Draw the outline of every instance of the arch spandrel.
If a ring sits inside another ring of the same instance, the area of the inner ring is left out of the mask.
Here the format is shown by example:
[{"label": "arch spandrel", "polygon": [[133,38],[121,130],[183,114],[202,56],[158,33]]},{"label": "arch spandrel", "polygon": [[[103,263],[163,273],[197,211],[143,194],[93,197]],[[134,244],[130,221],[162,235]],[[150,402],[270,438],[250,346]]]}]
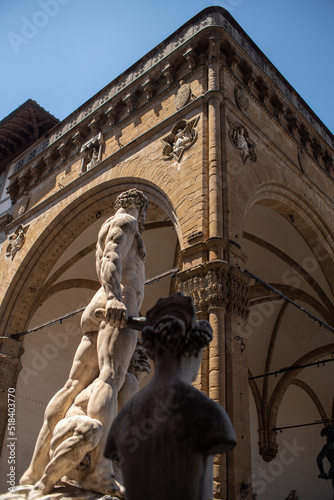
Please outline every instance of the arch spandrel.
[{"label": "arch spandrel", "polygon": [[119,193],[133,187],[140,189],[147,195],[151,203],[147,220],[148,227],[155,221],[154,206],[163,225],[167,220],[175,229],[178,241],[182,241],[182,228],[177,218],[176,211],[167,196],[151,183],[145,182],[140,179],[126,179],[114,180],[100,184],[85,192],[76,193],[69,197],[70,201],[63,209],[66,200],[58,206],[53,207],[47,214],[31,223],[32,233],[40,235],[36,238],[28,238],[21,252],[20,258],[16,262],[16,268],[1,305],[2,330],[7,335],[23,331],[27,326],[27,321],[30,316],[30,309],[34,308],[35,296],[30,290],[40,290],[51,271],[61,256],[74,240],[86,229],[92,224],[96,222],[96,215],[108,216],[114,212],[113,203]]}]

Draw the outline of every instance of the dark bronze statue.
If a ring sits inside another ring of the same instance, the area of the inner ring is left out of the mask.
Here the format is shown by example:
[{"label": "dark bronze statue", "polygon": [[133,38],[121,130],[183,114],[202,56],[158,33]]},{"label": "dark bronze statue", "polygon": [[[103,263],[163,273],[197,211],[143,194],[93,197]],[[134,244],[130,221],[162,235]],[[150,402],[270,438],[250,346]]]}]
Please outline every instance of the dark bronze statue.
[{"label": "dark bronze statue", "polygon": [[[326,436],[327,440],[325,444],[320,452],[317,457],[317,463],[320,473],[318,477],[326,480],[330,479],[332,481],[333,493],[333,499],[334,497],[334,429],[332,425],[328,425],[320,431],[322,437]],[[328,473],[325,473],[323,462],[324,457],[325,459],[326,457],[330,464],[330,467]]]}]

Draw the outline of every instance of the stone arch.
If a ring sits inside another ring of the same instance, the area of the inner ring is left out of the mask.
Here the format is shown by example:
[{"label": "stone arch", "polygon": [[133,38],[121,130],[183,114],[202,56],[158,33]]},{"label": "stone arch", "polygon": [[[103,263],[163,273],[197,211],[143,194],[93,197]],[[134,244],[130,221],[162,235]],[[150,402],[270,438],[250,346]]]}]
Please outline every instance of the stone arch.
[{"label": "stone arch", "polygon": [[324,408],[320,400],[316,394],[311,388],[308,384],[299,379],[296,378],[290,383],[300,388],[308,394],[308,395],[314,403],[316,407],[319,412],[321,418],[324,422],[329,419]]},{"label": "stone arch", "polygon": [[[267,240],[265,236],[267,227],[261,232],[252,234],[244,233],[245,247],[247,239],[255,247],[262,247],[264,251],[268,251],[268,263],[274,264],[278,261],[278,270],[282,262],[289,269],[293,269],[301,278],[302,286],[296,288],[289,286],[274,272],[267,273],[266,281],[292,299],[306,303],[306,309],[313,308],[318,316],[326,321],[331,326],[334,322],[332,298],[333,286],[329,277],[334,275],[334,234],[327,217],[326,200],[320,208],[319,203],[312,204],[311,195],[303,197],[293,182],[289,185],[278,183],[267,182],[255,188],[245,204],[244,221],[247,221],[247,215],[255,205],[261,205],[269,208],[284,218],[287,222],[282,221],[282,227],[289,223],[299,235],[299,241],[303,241],[309,250],[309,254],[326,280],[328,287],[331,291],[326,294],[320,282],[307,271],[307,267],[282,247],[276,246],[269,235]],[[292,384],[297,385],[304,390],[316,405],[321,417],[325,414],[316,394],[311,392],[302,381],[298,384],[295,380],[300,370],[295,372],[286,372],[272,390],[271,396],[268,387],[268,382],[264,382],[261,391],[254,381],[250,381],[250,387],[255,399],[258,413],[259,425],[259,439],[260,453],[265,461],[271,461],[276,455],[278,447],[274,430],[281,402],[288,388]],[[286,365],[301,364],[316,360],[332,351],[333,345],[329,344],[313,350],[309,348],[307,354],[296,354],[297,361],[290,360]],[[269,301],[277,301],[278,297],[257,284],[251,286],[251,305],[263,304]],[[278,331],[277,327],[268,345],[268,351],[263,370],[264,374],[270,372],[271,361]],[[303,283],[311,288],[303,289]],[[260,222],[261,209],[257,214]],[[274,314],[278,314],[278,306]],[[284,360],[280,366],[284,366]]]},{"label": "stone arch", "polygon": [[[318,209],[310,203],[306,202],[301,195],[290,187],[270,183],[259,186],[250,197],[244,211],[244,220],[251,207],[256,204],[264,205],[272,209],[287,219],[293,214],[294,219],[293,223],[295,228],[304,239],[307,244],[316,256],[319,263],[322,268],[324,273],[333,266],[334,236],[333,231],[330,224]],[[320,250],[323,252],[320,257]]]},{"label": "stone arch", "polygon": [[[289,386],[295,380],[297,376],[304,368],[300,368],[295,370],[284,373],[274,389],[268,404],[268,428],[272,429],[276,427],[277,416],[280,404]],[[310,363],[317,360],[322,357],[334,352],[334,343],[331,344],[325,345],[315,349],[301,357],[292,364],[295,365],[300,365]]]},{"label": "stone arch", "polygon": [[[176,231],[178,239],[181,245],[182,239],[181,228],[172,202],[160,188],[147,180],[127,178],[109,180],[96,186],[91,189],[70,195],[65,207],[57,211],[54,206],[55,217],[50,216],[45,226],[39,228],[39,235],[25,254],[22,261],[9,286],[1,305],[0,312],[2,319],[1,329],[4,335],[9,336],[24,330],[27,325],[28,312],[33,305],[34,299],[33,294],[29,293],[29,287],[41,287],[49,272],[60,256],[60,252],[65,250],[83,230],[96,221],[97,214],[112,212],[114,199],[122,192],[132,187],[136,187],[144,192],[153,204],[159,207],[171,221]],[[19,309],[16,304],[20,304]]]}]

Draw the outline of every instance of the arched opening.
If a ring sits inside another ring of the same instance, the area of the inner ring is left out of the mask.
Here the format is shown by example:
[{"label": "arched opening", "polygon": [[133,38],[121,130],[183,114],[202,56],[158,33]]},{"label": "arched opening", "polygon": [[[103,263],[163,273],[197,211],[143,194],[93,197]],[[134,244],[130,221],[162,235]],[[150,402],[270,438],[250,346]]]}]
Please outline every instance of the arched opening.
[{"label": "arched opening", "polygon": [[[326,363],[287,372],[279,371],[291,366],[329,359],[334,349],[333,336],[334,317],[333,298],[333,281],[334,265],[328,245],[332,237],[321,217],[302,200],[278,187],[266,191],[263,187],[253,196],[245,216],[242,248],[247,256],[246,268],[261,279],[292,300],[288,302],[271,289],[265,288],[261,282],[253,279],[250,284],[250,316],[242,334],[247,340],[250,379],[250,386],[256,405],[252,404],[251,423],[252,444],[258,441],[258,447],[252,446],[253,480],[254,492],[261,498],[276,497],[282,490],[282,483],[287,492],[296,487],[291,482],[292,470],[309,475],[308,488],[311,484],[319,497],[319,488],[327,488],[318,482],[315,459],[323,444],[320,437],[321,423],[324,419],[331,419],[332,391],[328,389],[328,381],[333,379],[334,363]],[[308,312],[319,319],[320,323],[309,317]],[[319,425],[303,426],[319,420]],[[298,496],[303,497],[303,492],[298,485]],[[278,429],[292,426],[292,429],[282,429],[282,434]],[[255,422],[254,410],[258,414]]]},{"label": "arched opening", "polygon": [[[19,304],[23,304],[20,317],[15,323],[9,314],[7,322],[18,332],[42,325],[86,306],[95,292],[100,286],[96,273],[95,258],[95,250],[98,232],[103,222],[114,213],[113,203],[119,193],[134,186],[133,182],[128,184],[125,182],[104,186],[83,195],[59,213],[51,223],[43,229],[21,265],[20,274],[20,286],[9,291],[7,301],[13,311]],[[44,409],[51,398],[67,379],[75,351],[81,339],[80,319],[81,313],[22,337],[25,351],[21,358],[23,368],[19,375],[16,389],[17,409],[17,429],[21,436],[20,452],[17,458],[17,473],[19,477],[28,466],[36,439],[43,420]],[[150,201],[143,237],[147,251],[146,268],[146,277],[149,282],[154,278],[177,266],[179,247],[177,232],[174,228],[178,226],[169,200],[155,186],[136,183],[136,187],[144,191]],[[146,311],[153,306],[159,297],[170,295],[174,285],[173,275],[169,274],[145,286],[145,298],[140,314],[145,315]],[[1,461],[6,459],[6,453],[2,453]]]}]

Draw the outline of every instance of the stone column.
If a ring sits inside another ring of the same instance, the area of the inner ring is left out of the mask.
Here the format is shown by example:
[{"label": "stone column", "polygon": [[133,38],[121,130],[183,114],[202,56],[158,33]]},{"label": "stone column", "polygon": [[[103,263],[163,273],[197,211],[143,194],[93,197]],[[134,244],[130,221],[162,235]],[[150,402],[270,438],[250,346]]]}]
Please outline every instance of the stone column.
[{"label": "stone column", "polygon": [[244,323],[247,316],[248,290],[248,280],[245,274],[233,267],[229,276],[228,288],[229,300],[225,317],[225,366],[226,410],[232,421],[238,440],[238,446],[227,455],[227,492],[226,497],[230,500],[238,500],[242,498],[253,498],[249,487],[249,496],[241,496],[241,484],[250,482],[251,472],[250,422],[249,411],[249,388],[248,375],[247,340],[240,336],[240,325]]},{"label": "stone column", "polygon": [[[248,388],[248,370],[247,353],[245,341],[237,334],[240,330],[240,323],[244,322],[248,312],[248,279],[238,267],[242,254],[236,248],[232,264],[218,259],[206,262],[178,273],[178,286],[183,293],[192,297],[200,318],[209,318],[213,332],[213,339],[209,347],[207,355],[203,359],[201,370],[196,386],[207,393],[214,400],[218,402],[225,408],[233,423],[238,439],[238,446],[227,455],[216,455],[214,463],[214,499],[220,499],[239,500],[241,484],[248,481],[251,473]],[[202,254],[207,254],[212,241],[208,240],[204,245],[206,251]],[[228,257],[230,250],[230,244],[225,244],[225,253]],[[187,262],[191,260],[190,254]]]},{"label": "stone column", "polygon": [[[208,228],[209,238],[219,238],[223,237],[223,212],[222,189],[222,152],[221,129],[221,103],[223,99],[223,95],[220,89],[220,69],[221,63],[219,58],[220,54],[220,38],[210,38],[208,69],[208,90],[206,95],[208,108],[208,201],[209,213]],[[219,259],[223,258],[221,245],[218,240],[216,245],[211,245],[209,252],[209,260]]]},{"label": "stone column", "polygon": [[[8,389],[16,389],[16,386],[18,375],[22,367],[20,360],[20,358],[24,350],[23,347],[22,342],[6,337],[0,337],[0,423],[0,450],[2,450],[3,442],[5,437],[8,417]],[[15,396],[15,391],[10,393]],[[11,398],[11,402],[13,402],[13,398]]]}]

